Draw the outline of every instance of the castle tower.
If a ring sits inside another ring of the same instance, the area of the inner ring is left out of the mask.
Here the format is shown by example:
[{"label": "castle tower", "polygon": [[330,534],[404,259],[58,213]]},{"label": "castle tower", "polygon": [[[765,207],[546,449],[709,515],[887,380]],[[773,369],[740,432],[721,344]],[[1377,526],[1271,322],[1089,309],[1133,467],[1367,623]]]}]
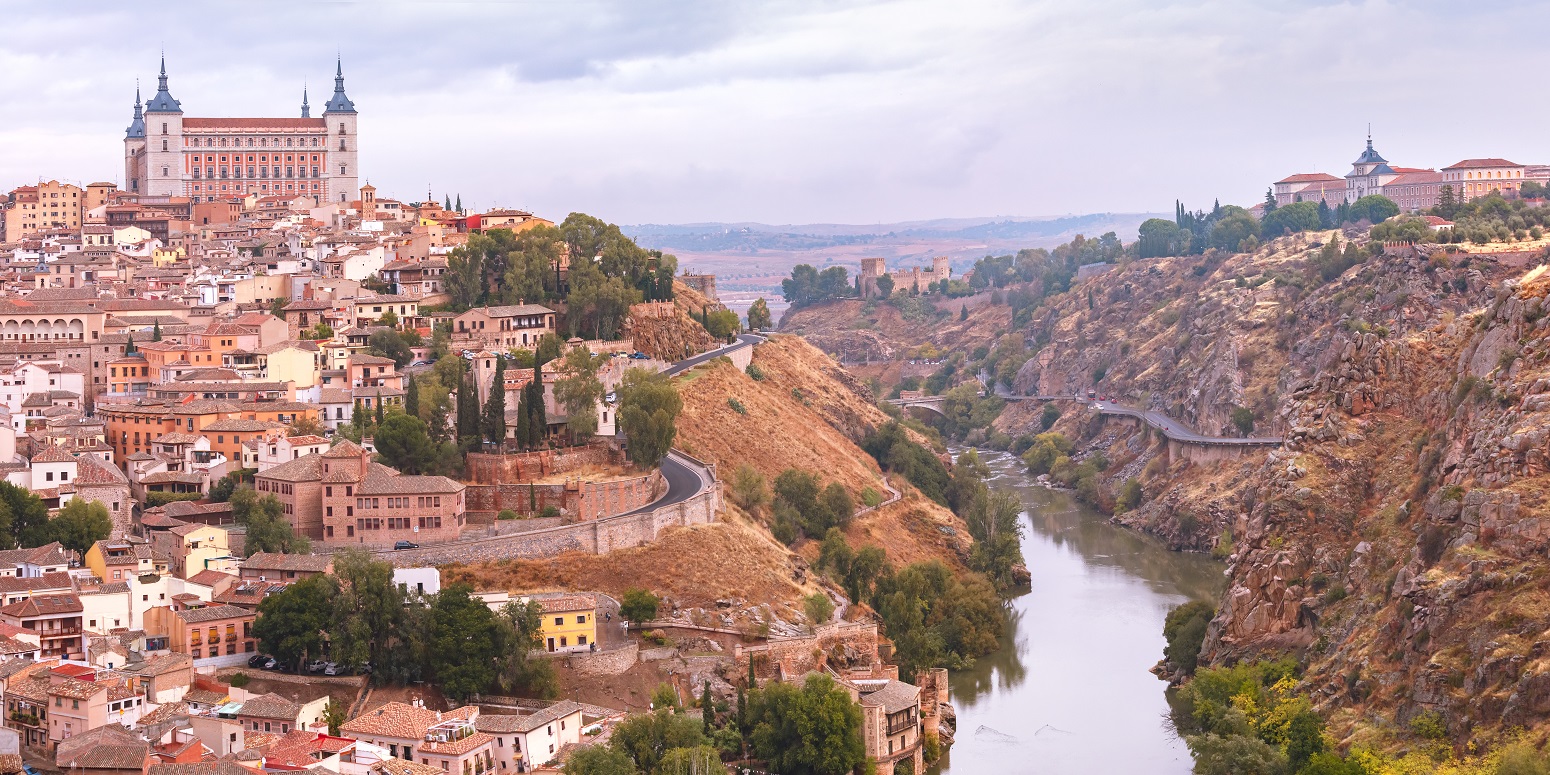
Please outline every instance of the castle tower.
[{"label": "castle tower", "polygon": [[131,193],[139,193],[144,176],[143,164],[146,145],[146,130],[142,107],[140,91],[137,85],[132,123],[127,127],[124,143],[124,189]]},{"label": "castle tower", "polygon": [[327,131],[330,169],[330,196],[332,201],[347,203],[360,199],[357,135],[358,113],[352,101],[346,96],[342,71],[342,59],[337,63],[334,94],[325,105],[323,116]]},{"label": "castle tower", "polygon": [[306,87],[304,85],[303,100],[301,107],[301,118],[310,118],[310,109]]},{"label": "castle tower", "polygon": [[946,256],[938,256],[933,258],[933,275],[936,282],[950,279],[951,275],[951,259]]},{"label": "castle tower", "polygon": [[377,219],[376,212],[375,187],[368,183],[360,187],[361,199],[361,216],[363,221],[373,221]]},{"label": "castle tower", "polygon": [[159,76],[158,91],[145,107],[144,120],[145,150],[143,154],[144,162],[139,194],[152,196],[177,196],[183,193],[182,171],[183,143],[182,110],[179,102],[170,95],[164,55]]}]

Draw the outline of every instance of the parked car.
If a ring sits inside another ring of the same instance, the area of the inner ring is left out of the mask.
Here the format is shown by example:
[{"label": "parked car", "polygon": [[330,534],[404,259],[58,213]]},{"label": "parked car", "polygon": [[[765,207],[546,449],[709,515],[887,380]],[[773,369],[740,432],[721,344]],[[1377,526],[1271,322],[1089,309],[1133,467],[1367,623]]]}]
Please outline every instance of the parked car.
[{"label": "parked car", "polygon": [[632,353],[628,357],[631,359],[637,359],[641,360],[650,358],[642,352],[637,351]]},{"label": "parked car", "polygon": [[247,661],[247,666],[257,668],[271,658],[266,655],[260,654],[256,654]]},{"label": "parked car", "polygon": [[327,663],[323,669],[323,674],[327,676],[334,676],[339,675],[342,671],[335,663]]},{"label": "parked car", "polygon": [[325,669],[326,664],[323,660],[316,660],[307,664],[306,668],[309,673],[317,673]]},{"label": "parked car", "polygon": [[418,544],[407,540],[398,540],[394,546],[394,550],[403,550],[420,548]]},{"label": "parked car", "polygon": [[262,668],[266,670],[275,670],[278,666],[278,661],[272,657],[266,659],[262,664]]}]

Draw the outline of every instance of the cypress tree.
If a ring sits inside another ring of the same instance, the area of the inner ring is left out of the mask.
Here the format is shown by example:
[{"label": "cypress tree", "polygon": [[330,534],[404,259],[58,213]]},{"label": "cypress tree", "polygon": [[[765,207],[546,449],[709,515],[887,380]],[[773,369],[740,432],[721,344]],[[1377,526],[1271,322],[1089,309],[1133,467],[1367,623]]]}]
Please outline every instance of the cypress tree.
[{"label": "cypress tree", "polygon": [[132,338],[132,333],[127,334],[126,343],[124,354],[128,355],[136,353],[137,351]]},{"label": "cypress tree", "polygon": [[406,388],[405,401],[405,411],[409,416],[418,417],[420,408],[418,384],[416,378],[410,377]]},{"label": "cypress tree", "polygon": [[380,390],[376,391],[375,410],[375,416],[374,421],[375,425],[379,426],[383,423],[384,417],[384,409],[383,402]]},{"label": "cypress tree", "polygon": [[159,319],[154,323],[152,335],[152,341],[162,341],[162,334],[159,322]]},{"label": "cypress tree", "polygon": [[478,398],[472,381],[473,377],[470,371],[459,383],[457,399],[457,437],[459,445],[466,450],[476,446],[480,435]]},{"label": "cypress tree", "polygon": [[460,215],[463,211],[463,206],[461,202],[461,195],[458,193],[455,205],[455,209]]},{"label": "cypress tree", "polygon": [[703,682],[703,688],[701,700],[702,722],[704,735],[708,738],[713,735],[714,708],[711,693],[709,680]]},{"label": "cypress tree", "polygon": [[517,405],[517,424],[515,432],[516,441],[520,449],[528,449],[531,445],[531,422],[530,413],[528,408],[530,391],[528,385],[518,392]]},{"label": "cypress tree", "polygon": [[736,722],[740,733],[746,740],[747,734],[747,708],[746,689],[743,687],[739,687],[737,697],[737,715]]},{"label": "cypress tree", "polygon": [[486,439],[498,445],[503,443],[506,433],[504,375],[504,356],[497,354],[490,396],[484,407],[484,428]]},{"label": "cypress tree", "polygon": [[444,210],[451,211],[453,207],[450,195],[444,195]]},{"label": "cypress tree", "polygon": [[542,374],[542,361],[535,360],[533,383],[529,387],[530,391],[529,396],[530,431],[533,446],[537,447],[546,438],[547,425]]}]

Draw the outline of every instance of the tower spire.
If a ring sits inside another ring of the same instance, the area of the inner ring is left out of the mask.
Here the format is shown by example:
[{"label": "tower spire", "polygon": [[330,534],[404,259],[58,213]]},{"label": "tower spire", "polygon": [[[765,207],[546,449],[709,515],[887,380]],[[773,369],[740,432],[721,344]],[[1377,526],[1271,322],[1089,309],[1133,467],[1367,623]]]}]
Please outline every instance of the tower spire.
[{"label": "tower spire", "polygon": [[355,106],[345,93],[344,78],[342,71],[342,57],[336,61],[336,70],[335,87],[333,95],[325,106],[325,113],[352,113],[356,112]]},{"label": "tower spire", "polygon": [[304,80],[303,100],[301,108],[301,118],[310,118],[310,109],[306,85]]},{"label": "tower spire", "polygon": [[146,112],[182,113],[180,105],[170,94],[168,84],[168,78],[165,60],[164,52],[161,57],[157,94],[146,104]]}]

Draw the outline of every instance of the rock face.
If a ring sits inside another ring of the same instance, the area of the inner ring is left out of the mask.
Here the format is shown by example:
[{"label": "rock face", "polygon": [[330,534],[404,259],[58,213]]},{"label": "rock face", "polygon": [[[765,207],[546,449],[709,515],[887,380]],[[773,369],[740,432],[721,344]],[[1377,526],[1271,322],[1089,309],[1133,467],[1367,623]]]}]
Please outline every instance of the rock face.
[{"label": "rock face", "polygon": [[672,314],[648,314],[647,308],[655,305],[636,305],[637,309],[633,309],[624,326],[625,335],[632,340],[637,350],[653,358],[664,361],[677,361],[702,352],[713,346],[713,339],[707,331],[680,308],[674,305],[662,306]]}]

